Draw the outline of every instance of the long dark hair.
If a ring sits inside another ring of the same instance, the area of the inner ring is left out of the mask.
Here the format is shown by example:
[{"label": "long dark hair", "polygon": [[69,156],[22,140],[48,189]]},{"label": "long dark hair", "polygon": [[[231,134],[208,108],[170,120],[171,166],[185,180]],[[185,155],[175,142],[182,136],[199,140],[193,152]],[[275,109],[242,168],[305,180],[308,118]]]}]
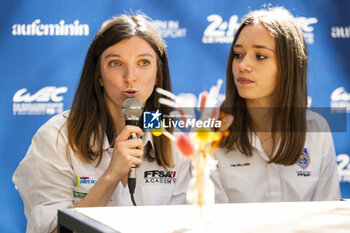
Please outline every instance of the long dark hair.
[{"label": "long dark hair", "polygon": [[[274,101],[273,106],[279,106],[273,110],[272,120],[273,124],[271,130],[273,140],[277,131],[280,132],[280,143],[276,154],[270,161],[270,163],[289,165],[295,164],[303,150],[306,136],[306,122],[307,90],[306,83],[308,59],[306,44],[303,35],[294,18],[287,10],[281,7],[254,11],[248,14],[240,25],[235,35],[231,48],[228,60],[226,75],[226,98],[221,106],[222,110],[234,116],[234,122],[230,127],[231,134],[223,140],[221,146],[229,150],[237,149],[248,156],[252,156],[251,131],[253,127],[247,108],[245,100],[239,96],[232,72],[232,64],[234,57],[233,49],[242,30],[248,25],[255,23],[262,23],[271,34],[275,38],[279,77],[274,95]],[[273,146],[276,143],[274,139]]]},{"label": "long dark hair", "polygon": [[[102,28],[95,37],[88,50],[78,87],[76,92],[74,98],[67,122],[68,134],[68,143],[78,157],[88,162],[92,162],[98,159],[98,165],[101,160],[104,149],[104,139],[106,134],[111,147],[113,146],[116,135],[113,125],[113,121],[104,100],[104,90],[99,83],[100,71],[100,56],[107,48],[127,38],[134,36],[140,36],[148,42],[157,54],[157,77],[156,86],[171,91],[171,85],[167,54],[164,42],[153,28],[147,18],[143,15],[138,14],[133,16],[123,15],[112,19],[104,24]],[[164,167],[173,167],[172,153],[170,140],[163,136],[158,137],[153,137],[154,152],[155,158],[148,153],[144,156],[150,161],[156,160],[158,164]],[[154,91],[146,102],[144,111],[152,111],[158,108],[162,113],[169,114],[171,109],[165,106],[161,106],[158,101],[160,95]]]}]

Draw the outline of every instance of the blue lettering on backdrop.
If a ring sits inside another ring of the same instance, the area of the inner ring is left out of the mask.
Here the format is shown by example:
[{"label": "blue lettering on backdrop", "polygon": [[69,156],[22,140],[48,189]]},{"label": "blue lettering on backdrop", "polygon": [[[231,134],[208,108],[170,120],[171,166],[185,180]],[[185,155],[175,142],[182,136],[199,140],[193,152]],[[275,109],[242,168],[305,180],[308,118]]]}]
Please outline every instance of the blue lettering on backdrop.
[{"label": "blue lettering on backdrop", "polygon": [[[241,19],[249,10],[261,8],[263,4],[261,0],[239,1],[224,0],[210,1],[162,0],[140,1],[118,1],[117,5],[114,0],[98,1],[64,1],[2,1],[0,9],[3,20],[0,27],[1,39],[1,64],[2,82],[0,96],[2,111],[0,117],[1,127],[0,154],[1,158],[0,171],[2,178],[0,232],[24,232],[26,224],[22,201],[12,182],[12,174],[29,147],[31,139],[38,128],[53,115],[70,108],[71,103],[87,50],[90,43],[103,22],[114,15],[132,11],[141,10],[153,19],[153,25],[167,43],[171,76],[173,81],[174,93],[193,93],[197,96],[202,91],[215,84],[218,78],[225,79],[226,63],[232,39]],[[350,93],[348,52],[350,51],[350,32],[349,5],[347,1],[337,1],[325,0],[321,3],[313,1],[296,1],[288,0],[279,2],[297,16],[308,46],[310,58],[309,73],[309,105],[313,107],[343,107],[347,109],[346,117],[349,121],[350,109]],[[350,132],[348,123],[345,132],[333,133],[341,184],[342,198],[350,198]]]}]

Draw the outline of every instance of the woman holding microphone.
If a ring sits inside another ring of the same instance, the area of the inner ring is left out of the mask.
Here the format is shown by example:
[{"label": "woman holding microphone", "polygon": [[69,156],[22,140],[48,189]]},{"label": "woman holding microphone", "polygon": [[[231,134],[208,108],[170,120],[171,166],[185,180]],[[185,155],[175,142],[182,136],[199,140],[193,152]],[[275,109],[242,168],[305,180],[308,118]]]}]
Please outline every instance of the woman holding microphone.
[{"label": "woman holding microphone", "polygon": [[[138,205],[185,204],[187,184],[190,178],[190,161],[179,155],[173,148],[170,140],[163,136],[155,137],[136,126],[126,126],[122,108],[124,101],[129,98],[137,98],[141,103],[144,111],[154,111],[158,109],[165,114],[170,114],[170,109],[158,104],[159,95],[154,91],[157,86],[169,91],[171,87],[166,48],[163,41],[143,15],[130,16],[122,15],[105,23],[94,39],[87,53],[79,84],[70,111],[66,111],[53,117],[40,128],[35,135],[25,157],[21,162],[14,174],[13,179],[23,200],[27,222],[27,232],[56,232],[58,208],[132,205],[128,187],[128,173],[133,165],[137,165],[136,179],[135,200]],[[129,139],[131,134],[137,134],[139,138]]]}]

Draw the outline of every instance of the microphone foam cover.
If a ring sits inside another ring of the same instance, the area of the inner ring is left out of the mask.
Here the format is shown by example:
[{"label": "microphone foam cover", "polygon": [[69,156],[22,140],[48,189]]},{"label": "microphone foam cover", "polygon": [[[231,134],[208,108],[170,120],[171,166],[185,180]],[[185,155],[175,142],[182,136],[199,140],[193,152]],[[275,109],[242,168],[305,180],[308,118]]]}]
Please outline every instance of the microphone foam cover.
[{"label": "microphone foam cover", "polygon": [[126,119],[127,118],[139,118],[142,113],[143,109],[142,103],[136,98],[128,98],[123,102],[122,109],[123,113]]}]

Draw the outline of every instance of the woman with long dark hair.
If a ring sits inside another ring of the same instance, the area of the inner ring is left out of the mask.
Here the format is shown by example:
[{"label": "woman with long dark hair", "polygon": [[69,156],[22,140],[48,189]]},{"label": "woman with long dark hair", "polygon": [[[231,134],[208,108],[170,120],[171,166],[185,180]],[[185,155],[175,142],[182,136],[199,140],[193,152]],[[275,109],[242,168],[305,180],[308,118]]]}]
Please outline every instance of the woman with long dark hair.
[{"label": "woman with long dark hair", "polygon": [[[122,108],[124,101],[129,98],[137,98],[142,104],[144,111],[154,111],[159,109],[162,114],[169,114],[171,109],[158,103],[159,96],[155,91],[155,86],[171,91],[171,84],[166,49],[163,41],[143,15],[130,16],[122,15],[105,23],[94,39],[87,53],[79,84],[70,110],[53,117],[38,130],[26,155],[15,172],[13,179],[23,199],[26,217],[28,221],[27,232],[56,232],[57,208],[84,207],[114,205],[132,205],[128,187],[128,173],[133,165],[137,165],[136,178],[135,200],[138,205],[186,204],[185,194],[190,176],[189,161],[173,150],[171,141],[164,136],[156,137],[136,126],[126,126]],[[129,139],[133,134],[138,134],[138,138]]]},{"label": "woman with long dark hair", "polygon": [[[223,186],[229,202],[295,201],[322,200],[336,200],[340,198],[338,174],[332,137],[327,123],[323,117],[307,109],[307,88],[306,84],[308,60],[307,48],[303,35],[294,18],[287,10],[281,7],[253,11],[246,16],[236,32],[231,48],[227,68],[226,91],[226,98],[221,106],[221,110],[234,116],[234,121],[230,128],[230,135],[224,139],[216,155]],[[228,201],[221,198],[217,201]]]}]

